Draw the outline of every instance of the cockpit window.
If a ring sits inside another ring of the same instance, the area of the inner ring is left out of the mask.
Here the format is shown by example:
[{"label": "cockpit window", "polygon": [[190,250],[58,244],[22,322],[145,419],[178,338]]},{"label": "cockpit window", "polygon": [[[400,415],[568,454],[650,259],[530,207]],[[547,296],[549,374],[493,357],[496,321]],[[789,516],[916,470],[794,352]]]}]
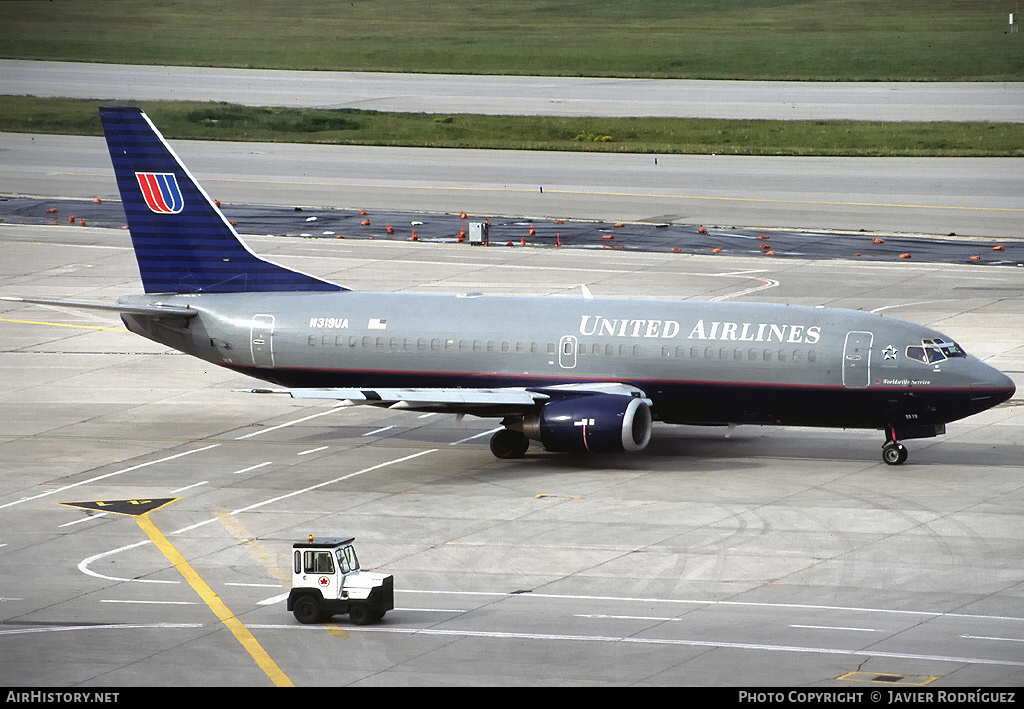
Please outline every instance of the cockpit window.
[{"label": "cockpit window", "polygon": [[928,364],[938,363],[948,358],[961,357],[967,356],[960,346],[955,342],[938,339],[923,339],[921,346],[912,345],[907,347],[905,357]]}]

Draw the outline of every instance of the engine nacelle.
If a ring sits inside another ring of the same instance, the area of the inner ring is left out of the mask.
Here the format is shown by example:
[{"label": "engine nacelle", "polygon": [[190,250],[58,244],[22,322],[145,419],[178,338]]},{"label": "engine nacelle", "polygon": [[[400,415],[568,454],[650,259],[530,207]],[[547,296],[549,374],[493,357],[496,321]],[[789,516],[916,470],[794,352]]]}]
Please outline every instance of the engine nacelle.
[{"label": "engine nacelle", "polygon": [[643,399],[618,395],[597,394],[550,401],[543,406],[538,414],[527,416],[523,423],[523,432],[527,437],[541,441],[547,450],[565,452],[632,452],[642,450],[648,444],[651,434],[652,416],[648,403]]}]

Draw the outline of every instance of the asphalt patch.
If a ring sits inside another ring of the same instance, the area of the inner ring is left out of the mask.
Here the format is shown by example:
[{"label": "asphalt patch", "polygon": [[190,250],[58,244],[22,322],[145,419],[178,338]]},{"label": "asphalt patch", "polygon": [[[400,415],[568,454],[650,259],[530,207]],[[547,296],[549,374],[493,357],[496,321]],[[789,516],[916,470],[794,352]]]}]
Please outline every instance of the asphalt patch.
[{"label": "asphalt patch", "polygon": [[[488,246],[594,249],[617,249],[629,251],[731,256],[762,255],[767,258],[829,259],[1024,266],[1024,241],[950,235],[942,236],[745,228],[663,222],[617,222],[518,218],[502,216],[352,210],[302,207],[283,207],[222,204],[221,209],[240,234],[314,238],[352,239],[469,244],[469,223],[475,221],[488,223]],[[0,222],[124,228],[125,220],[120,201],[91,201],[0,196]]]}]

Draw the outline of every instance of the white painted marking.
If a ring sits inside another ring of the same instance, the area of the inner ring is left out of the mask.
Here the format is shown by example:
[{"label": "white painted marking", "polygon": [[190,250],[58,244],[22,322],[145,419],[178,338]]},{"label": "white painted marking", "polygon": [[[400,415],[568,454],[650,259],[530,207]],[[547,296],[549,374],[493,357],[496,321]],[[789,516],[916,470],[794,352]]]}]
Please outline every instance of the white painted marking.
[{"label": "white painted marking", "polygon": [[320,447],[303,451],[298,453],[297,455],[302,456],[306,455],[323,450],[328,449],[330,447],[325,445]]},{"label": "white painted marking", "polygon": [[751,294],[759,291],[778,286],[780,282],[773,279],[756,279],[762,281],[762,285],[715,297],[708,299],[712,302],[722,301],[727,299]]},{"label": "white painted marking", "polygon": [[282,588],[281,584],[248,583],[230,582],[225,582],[226,586],[248,587],[263,588]]},{"label": "white painted marking", "polygon": [[840,631],[878,632],[881,630],[866,628],[852,627],[830,626],[802,625],[792,624],[788,627],[794,628],[813,629]]},{"label": "white painted marking", "polygon": [[648,616],[609,615],[605,614],[576,614],[574,617],[590,619],[614,619],[635,620],[671,622],[683,620],[680,618],[670,617]]},{"label": "white painted marking", "polygon": [[110,513],[104,512],[99,513],[95,514],[60,525],[59,524],[59,528],[63,528],[72,526],[80,523],[89,521],[103,517]]},{"label": "white painted marking", "polygon": [[197,487],[204,485],[209,484],[209,480],[197,483],[173,490],[172,490],[170,494],[175,494]]},{"label": "white painted marking", "polygon": [[1020,638],[1009,638],[997,637],[979,636],[969,635],[961,635],[961,638],[972,639],[1002,641],[1024,643],[1024,639]]},{"label": "white painted marking", "polygon": [[431,417],[437,415],[435,412],[429,412],[431,413],[426,413],[418,416],[419,419],[423,419]]},{"label": "white painted marking", "polygon": [[[430,449],[382,463],[327,481],[266,500],[228,513],[234,515],[251,510],[316,489],[349,479],[372,471],[437,451],[439,449]],[[152,543],[149,539],[143,541],[117,548],[85,559],[78,564],[79,570],[88,575],[108,580],[121,581],[135,581],[145,583],[165,583],[176,584],[180,582],[174,580],[132,579],[107,576],[89,569],[88,565],[95,561],[121,552]],[[179,529],[169,534],[173,535],[181,534],[218,521],[216,517]]]},{"label": "white painted marking", "polygon": [[504,427],[498,427],[493,429],[480,433],[449,443],[449,445],[456,445],[465,442],[494,433],[502,429]]},{"label": "white painted marking", "polygon": [[906,307],[943,302],[949,302],[954,299],[944,299],[940,300],[932,300],[898,304],[884,306],[874,309],[868,312],[874,313],[878,313],[882,311],[895,308]]},{"label": "white painted marking", "polygon": [[98,578],[115,581],[149,583],[177,584],[181,582],[174,580],[136,579],[109,576],[93,571],[88,568],[89,564],[100,559],[125,551],[153,543],[149,539],[142,541],[127,545],[83,559],[78,565],[78,569],[83,573]]},{"label": "white painted marking", "polygon": [[394,611],[411,612],[429,612],[452,613],[468,613],[469,611],[465,609],[446,609],[424,608],[399,608],[395,607]]},{"label": "white painted marking", "polygon": [[293,425],[321,416],[336,412],[337,409],[345,407],[338,405],[326,411],[319,412],[296,420],[264,429],[240,436],[235,438],[235,440],[243,440],[286,427]]},{"label": "white painted marking", "polygon": [[429,449],[396,459],[365,468],[359,471],[326,481],[245,507],[229,513],[233,515],[252,510],[316,489],[330,485],[382,468],[416,458],[436,451],[439,449]]},{"label": "white painted marking", "polygon": [[214,444],[201,448],[187,451],[137,465],[74,483],[33,496],[22,498],[16,501],[0,505],[0,510],[25,502],[31,501],[62,492],[77,487],[153,465],[212,449],[221,444]]},{"label": "white painted marking", "polygon": [[264,606],[272,605],[287,600],[289,593],[286,593],[278,595],[257,602],[257,605]]},{"label": "white painted marking", "polygon": [[197,605],[197,602],[183,601],[164,601],[142,600],[128,600],[106,599],[101,599],[100,602],[103,603],[137,604],[166,605]]},{"label": "white painted marking", "polygon": [[759,602],[656,598],[537,593],[523,593],[402,589],[401,593],[413,593],[437,595],[456,595],[489,597],[544,598],[552,599],[627,602],[638,602],[646,604],[677,604],[713,606],[738,606],[760,608],[779,608],[805,610],[840,611],[901,615],[976,619],[1024,622],[1024,616],[997,616],[924,611],[854,607],[783,603],[767,603]]},{"label": "white painted marking", "polygon": [[363,437],[371,436],[375,434],[383,432],[391,429],[395,427],[394,425],[391,425],[362,434]]},{"label": "white painted marking", "polygon": [[136,629],[174,629],[203,628],[203,623],[187,623],[121,624],[115,624],[49,627],[16,629],[12,630],[0,630],[0,635],[9,635],[60,632],[83,630],[90,630],[111,629],[115,630]]},{"label": "white painted marking", "polygon": [[174,535],[185,533],[201,527],[214,522],[218,521],[218,518],[213,518],[200,522],[194,524],[174,531],[169,534]]},{"label": "white painted marking", "polygon": [[231,474],[235,475],[244,473],[264,467],[272,464],[272,461],[267,461],[262,463],[250,466],[246,468],[235,471]]},{"label": "white painted marking", "polygon": [[[570,635],[489,631],[451,630],[432,628],[354,627],[346,629],[352,632],[402,633],[407,634],[523,640],[574,641],[617,643],[644,645],[658,645],[742,649],[750,650],[884,658],[906,660],[921,660],[958,663],[1024,667],[1024,661],[1000,660],[966,657],[887,652],[869,650],[849,650],[832,648],[725,642],[706,640],[666,639],[585,635]],[[249,625],[250,629],[262,626]]]}]

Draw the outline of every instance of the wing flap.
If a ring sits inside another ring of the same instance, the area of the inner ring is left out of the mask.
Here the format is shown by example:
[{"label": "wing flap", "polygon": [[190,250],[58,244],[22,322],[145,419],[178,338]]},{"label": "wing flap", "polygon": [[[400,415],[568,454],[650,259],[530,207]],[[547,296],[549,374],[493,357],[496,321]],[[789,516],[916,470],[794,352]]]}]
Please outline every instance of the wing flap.
[{"label": "wing flap", "polygon": [[471,413],[475,410],[502,409],[529,409],[550,398],[546,394],[514,388],[297,388],[293,389],[277,390],[298,399],[323,399],[340,400],[351,405],[368,405],[398,409],[432,411],[443,411]]}]

